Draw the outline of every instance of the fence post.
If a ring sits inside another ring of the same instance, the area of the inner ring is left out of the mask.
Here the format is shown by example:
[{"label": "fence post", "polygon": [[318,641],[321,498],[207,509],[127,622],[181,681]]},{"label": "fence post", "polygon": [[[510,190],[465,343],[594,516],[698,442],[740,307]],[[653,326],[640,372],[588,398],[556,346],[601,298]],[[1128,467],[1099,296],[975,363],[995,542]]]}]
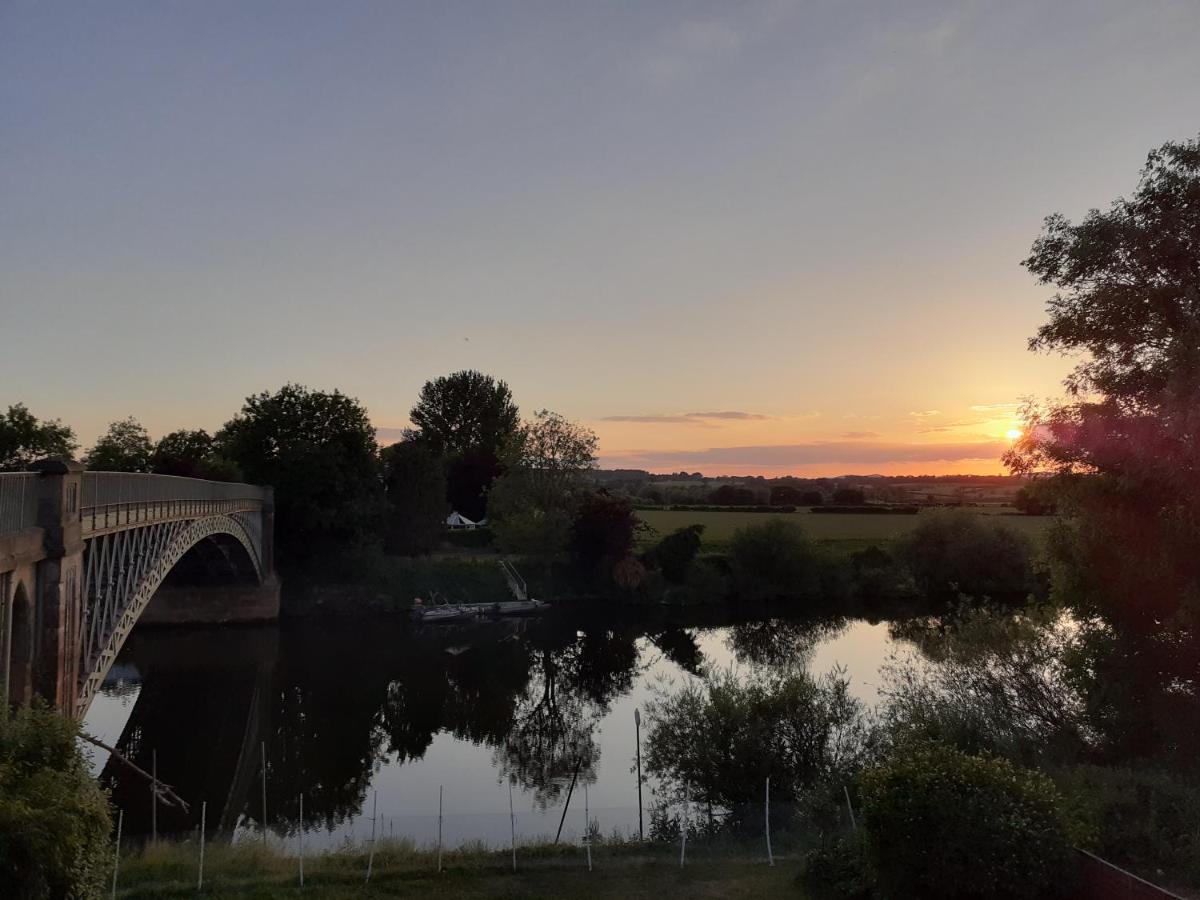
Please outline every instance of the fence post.
[{"label": "fence post", "polygon": [[299,796],[299,883],[302,888],[304,884],[304,824],[303,801],[303,792]]},{"label": "fence post", "polygon": [[683,868],[685,863],[688,820],[689,808],[689,801],[688,794],[685,787],[685,793],[683,803],[683,811],[681,825],[681,842],[680,867]]},{"label": "fence post", "polygon": [[152,814],[151,818],[152,830],[152,844],[157,844],[157,799],[158,795],[157,784],[157,753],[156,748],[152,750],[152,780],[150,789],[152,802]]},{"label": "fence post", "polygon": [[584,785],[585,803],[585,817],[584,840],[586,846],[588,871],[592,872],[591,834],[588,794],[588,786],[586,780]]},{"label": "fence post", "polygon": [[438,825],[437,859],[438,867],[438,872],[442,872],[442,851],[443,829],[443,786],[439,784],[439,802]]},{"label": "fence post", "polygon": [[123,823],[123,809],[119,809],[118,824],[116,839],[116,845],[114,857],[114,864],[111,897],[115,900],[116,894],[118,875],[122,827]]},{"label": "fence post", "polygon": [[510,781],[509,786],[510,816],[511,839],[512,857],[512,866],[514,873],[517,871],[516,846],[515,841],[515,816],[513,806],[513,798],[512,785]]},{"label": "fence post", "polygon": [[366,879],[365,883],[369,883],[373,867],[373,859],[375,850],[377,809],[378,792],[374,791],[372,823],[371,842]]},{"label": "fence post", "polygon": [[773,856],[771,844],[770,821],[770,777],[766,777],[765,798],[765,832],[769,866],[773,866]]},{"label": "fence post", "polygon": [[200,833],[199,870],[197,889],[199,893],[203,888],[204,864],[205,838],[206,824],[206,801],[202,801]]},{"label": "fence post", "polygon": [[264,846],[267,844],[267,777],[265,747],[265,741],[260,742],[262,784],[261,789],[262,813],[262,829]]}]

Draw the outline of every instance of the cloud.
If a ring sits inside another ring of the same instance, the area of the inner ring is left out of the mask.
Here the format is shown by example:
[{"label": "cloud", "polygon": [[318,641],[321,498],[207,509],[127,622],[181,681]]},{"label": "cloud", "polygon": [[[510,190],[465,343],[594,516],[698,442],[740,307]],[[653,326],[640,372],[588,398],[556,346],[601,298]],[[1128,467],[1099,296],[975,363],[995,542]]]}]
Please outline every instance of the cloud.
[{"label": "cloud", "polygon": [[652,83],[665,87],[679,83],[723,61],[736,59],[745,51],[752,50],[754,45],[775,34],[782,23],[799,12],[799,5],[789,0],[762,0],[756,3],[744,3],[727,10],[725,15],[692,16],[672,24],[658,36],[642,64],[642,70]]},{"label": "cloud", "polygon": [[919,418],[926,418],[941,415],[941,410],[932,409],[934,410],[914,411],[908,413],[909,416]]},{"label": "cloud", "polygon": [[976,412],[1012,413],[1020,409],[1021,404],[1016,402],[1010,402],[1008,403],[980,404],[971,406],[970,410]]},{"label": "cloud", "polygon": [[841,436],[843,439],[856,440],[871,439],[881,437],[877,432],[867,431],[848,431],[842,433]]},{"label": "cloud", "polygon": [[623,467],[664,468],[679,466],[699,468],[705,465],[738,466],[748,469],[786,470],[790,468],[815,464],[852,465],[890,463],[924,463],[972,460],[997,460],[1008,448],[1007,442],[989,440],[974,442],[942,443],[903,443],[856,441],[836,441],[781,445],[755,445],[711,448],[696,450],[638,450],[604,454],[605,462]]},{"label": "cloud", "polygon": [[716,411],[714,412],[695,412],[684,414],[658,415],[616,415],[602,417],[599,421],[653,424],[687,424],[708,427],[717,427],[708,420],[730,420],[745,421],[770,420],[771,416],[741,411]]},{"label": "cloud", "polygon": [[977,419],[963,420],[933,425],[919,429],[919,433],[934,433],[943,432],[965,427],[971,427],[985,424],[990,420],[986,418],[975,418]]}]

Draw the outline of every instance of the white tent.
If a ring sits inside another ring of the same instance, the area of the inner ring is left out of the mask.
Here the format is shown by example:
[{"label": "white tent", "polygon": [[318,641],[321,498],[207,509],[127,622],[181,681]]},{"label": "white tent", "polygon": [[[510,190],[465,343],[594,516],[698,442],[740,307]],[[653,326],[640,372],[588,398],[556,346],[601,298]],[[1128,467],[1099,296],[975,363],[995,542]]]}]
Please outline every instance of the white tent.
[{"label": "white tent", "polygon": [[446,525],[451,528],[459,528],[474,529],[477,524],[454,510],[446,520]]}]

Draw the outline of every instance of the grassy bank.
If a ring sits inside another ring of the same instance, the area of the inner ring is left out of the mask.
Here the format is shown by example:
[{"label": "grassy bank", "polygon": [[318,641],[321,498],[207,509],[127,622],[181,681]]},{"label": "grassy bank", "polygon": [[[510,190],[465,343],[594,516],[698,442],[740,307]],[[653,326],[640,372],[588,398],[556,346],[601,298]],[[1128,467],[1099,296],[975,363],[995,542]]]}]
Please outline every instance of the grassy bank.
[{"label": "grassy bank", "polygon": [[[374,860],[370,885],[366,887],[367,853],[361,848],[347,848],[306,858],[304,890],[298,886],[298,857],[262,847],[256,840],[234,845],[211,845],[206,849],[204,895],[214,897],[455,897],[478,898],[651,898],[674,897],[790,898],[804,900],[794,881],[798,863],[786,859],[769,868],[763,860],[709,854],[692,858],[681,871],[677,847],[652,845],[596,846],[593,871],[588,871],[584,851],[578,847],[535,846],[518,848],[518,872],[513,872],[510,852],[478,848],[447,851],[439,874],[436,853],[401,841],[380,841]],[[128,899],[196,896],[199,850],[195,842],[160,844],[127,854],[121,861],[117,896]]]},{"label": "grassy bank", "polygon": [[[706,526],[702,538],[704,550],[712,552],[726,549],[736,530],[777,517],[800,524],[811,539],[835,545],[835,550],[843,545],[858,549],[874,544],[884,544],[910,532],[923,520],[921,515],[814,514],[805,509],[790,513],[718,512],[703,512],[664,510],[639,510],[637,515],[655,531],[641,536],[643,544],[650,545],[672,531],[694,524]],[[1052,517],[1008,515],[1001,519],[1006,526],[1032,540],[1038,540],[1053,521]],[[982,510],[978,515],[996,515]]]}]

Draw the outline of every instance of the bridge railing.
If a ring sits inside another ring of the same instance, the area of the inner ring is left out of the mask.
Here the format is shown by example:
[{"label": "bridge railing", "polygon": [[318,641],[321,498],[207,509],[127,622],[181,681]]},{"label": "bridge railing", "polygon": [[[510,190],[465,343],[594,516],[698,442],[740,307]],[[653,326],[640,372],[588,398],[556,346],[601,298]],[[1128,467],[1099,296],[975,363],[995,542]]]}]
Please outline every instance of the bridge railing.
[{"label": "bridge railing", "polygon": [[267,495],[263,488],[250,484],[208,481],[174,476],[133,473],[83,472],[82,480],[81,517],[85,531],[101,530],[167,518],[236,511],[260,506]]},{"label": "bridge railing", "polygon": [[36,479],[38,473],[26,472],[0,473],[0,533],[16,531],[37,525],[37,511],[38,503]]}]

